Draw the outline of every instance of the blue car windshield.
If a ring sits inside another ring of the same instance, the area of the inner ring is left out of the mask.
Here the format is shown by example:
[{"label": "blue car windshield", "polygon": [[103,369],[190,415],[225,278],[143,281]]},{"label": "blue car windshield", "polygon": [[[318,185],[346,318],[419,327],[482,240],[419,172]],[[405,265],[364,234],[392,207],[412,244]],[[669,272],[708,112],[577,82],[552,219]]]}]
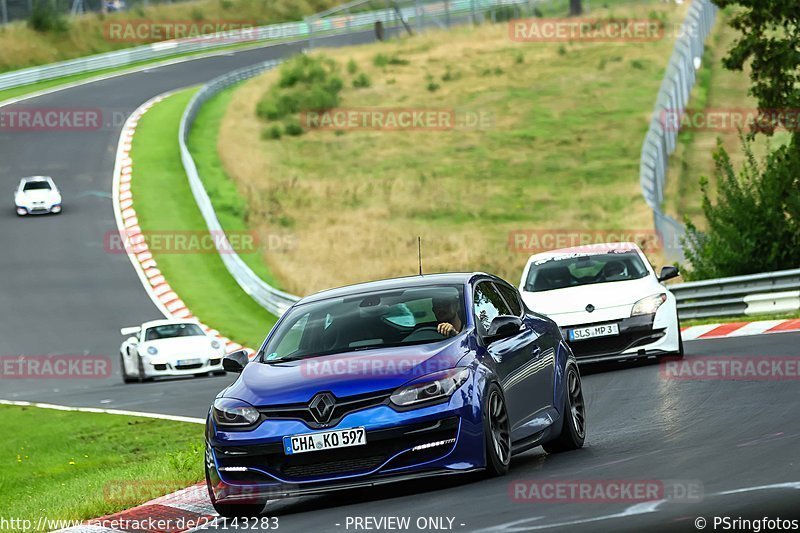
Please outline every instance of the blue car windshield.
[{"label": "blue car windshield", "polygon": [[303,304],[292,309],[281,322],[263,350],[263,361],[269,363],[372,349],[415,345],[441,341],[446,337],[437,332],[437,325],[443,322],[453,322],[464,324],[464,308],[463,287],[459,285],[432,285],[410,288],[362,293]]}]

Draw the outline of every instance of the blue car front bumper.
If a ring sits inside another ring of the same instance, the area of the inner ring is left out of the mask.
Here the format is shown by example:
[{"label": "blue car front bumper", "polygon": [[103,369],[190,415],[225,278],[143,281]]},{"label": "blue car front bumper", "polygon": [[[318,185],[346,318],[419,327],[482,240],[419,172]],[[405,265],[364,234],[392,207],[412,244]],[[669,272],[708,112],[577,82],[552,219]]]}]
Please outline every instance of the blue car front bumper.
[{"label": "blue car front bumper", "polygon": [[[206,458],[209,486],[216,501],[233,503],[319,493],[339,489],[373,485],[417,477],[470,472],[485,467],[484,437],[482,417],[478,402],[462,387],[448,402],[406,411],[398,411],[385,403],[347,414],[336,426],[313,430],[301,420],[265,418],[256,428],[246,431],[220,431],[209,418],[207,434]],[[291,455],[284,455],[283,436],[364,426],[366,430],[366,445]]]}]

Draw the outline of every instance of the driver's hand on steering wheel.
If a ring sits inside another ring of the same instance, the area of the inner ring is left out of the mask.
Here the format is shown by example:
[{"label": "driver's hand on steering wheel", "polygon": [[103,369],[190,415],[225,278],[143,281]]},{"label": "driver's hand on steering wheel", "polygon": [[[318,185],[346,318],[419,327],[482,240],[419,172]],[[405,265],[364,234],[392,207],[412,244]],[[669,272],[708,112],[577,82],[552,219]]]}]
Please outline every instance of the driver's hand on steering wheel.
[{"label": "driver's hand on steering wheel", "polygon": [[457,330],[452,324],[445,322],[438,324],[437,329],[438,333],[444,336],[448,337],[457,334]]}]

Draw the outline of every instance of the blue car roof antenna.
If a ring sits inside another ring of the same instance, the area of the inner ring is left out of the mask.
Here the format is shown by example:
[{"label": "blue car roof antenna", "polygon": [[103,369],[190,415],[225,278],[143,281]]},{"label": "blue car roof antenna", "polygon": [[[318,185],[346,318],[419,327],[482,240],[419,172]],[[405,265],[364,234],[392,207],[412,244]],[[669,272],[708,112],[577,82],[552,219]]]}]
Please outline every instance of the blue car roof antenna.
[{"label": "blue car roof antenna", "polygon": [[418,236],[418,250],[419,270],[419,275],[422,276],[423,274],[422,264],[421,255],[421,236]]}]

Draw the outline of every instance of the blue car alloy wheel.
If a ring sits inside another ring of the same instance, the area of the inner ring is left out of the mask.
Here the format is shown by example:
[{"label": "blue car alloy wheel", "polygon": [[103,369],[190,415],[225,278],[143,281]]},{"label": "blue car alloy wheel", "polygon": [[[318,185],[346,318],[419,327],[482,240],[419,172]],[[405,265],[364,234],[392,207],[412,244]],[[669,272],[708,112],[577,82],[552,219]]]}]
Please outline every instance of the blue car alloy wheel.
[{"label": "blue car alloy wheel", "polygon": [[268,500],[376,485],[423,477],[450,475],[481,471],[492,476],[507,474],[512,456],[540,445],[551,453],[581,448],[585,439],[586,415],[577,363],[555,322],[526,308],[517,290],[502,279],[482,273],[458,273],[392,279],[325,291],[298,301],[279,320],[252,360],[242,350],[228,355],[223,361],[224,370],[241,373],[237,381],[219,394],[210,409],[206,426],[206,481],[211,501],[221,516],[250,516],[262,513]]}]

